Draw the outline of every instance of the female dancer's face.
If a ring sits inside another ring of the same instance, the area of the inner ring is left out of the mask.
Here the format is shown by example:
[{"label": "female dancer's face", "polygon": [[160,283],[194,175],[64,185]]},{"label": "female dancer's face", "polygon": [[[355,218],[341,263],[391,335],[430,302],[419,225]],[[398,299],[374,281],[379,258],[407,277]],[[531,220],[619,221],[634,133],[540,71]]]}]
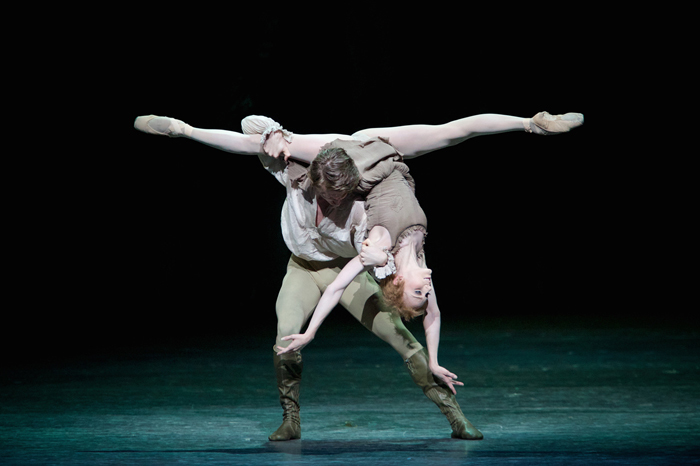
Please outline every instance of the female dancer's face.
[{"label": "female dancer's face", "polygon": [[418,267],[408,270],[403,274],[404,284],[404,303],[412,308],[417,309],[425,305],[432,290],[431,273],[431,269]]}]

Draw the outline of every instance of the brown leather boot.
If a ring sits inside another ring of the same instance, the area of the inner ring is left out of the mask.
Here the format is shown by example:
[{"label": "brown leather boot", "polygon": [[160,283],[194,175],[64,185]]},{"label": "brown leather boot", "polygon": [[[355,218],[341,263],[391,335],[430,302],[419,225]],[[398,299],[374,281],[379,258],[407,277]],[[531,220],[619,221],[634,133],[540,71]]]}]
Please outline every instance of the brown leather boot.
[{"label": "brown leather boot", "polygon": [[278,356],[275,351],[273,358],[279,393],[280,403],[283,409],[283,423],[274,433],[269,436],[269,441],[283,441],[301,438],[300,415],[299,399],[301,376],[303,368],[302,358],[300,352],[288,353]]},{"label": "brown leather boot", "polygon": [[458,438],[470,440],[479,440],[483,439],[483,434],[466,419],[455,397],[449,387],[438,379],[434,377],[429,368],[429,362],[427,350],[424,348],[406,360],[406,364],[410,374],[415,383],[423,389],[425,395],[438,406],[441,411],[446,417],[452,428],[452,438]]}]

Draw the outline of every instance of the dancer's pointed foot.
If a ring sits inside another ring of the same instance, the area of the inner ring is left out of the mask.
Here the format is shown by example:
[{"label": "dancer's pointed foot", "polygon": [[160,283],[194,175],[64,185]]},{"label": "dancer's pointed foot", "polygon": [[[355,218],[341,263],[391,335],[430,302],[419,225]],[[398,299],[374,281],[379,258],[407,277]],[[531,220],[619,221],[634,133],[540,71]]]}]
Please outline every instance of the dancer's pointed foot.
[{"label": "dancer's pointed foot", "polygon": [[191,136],[192,127],[179,120],[167,117],[162,117],[154,115],[138,116],[134,122],[134,127],[139,130],[149,134],[162,135],[172,137]]},{"label": "dancer's pointed foot", "polygon": [[584,121],[584,116],[580,113],[568,113],[561,115],[552,115],[547,112],[540,112],[532,118],[525,125],[525,130],[528,132],[543,135],[553,135],[568,132],[572,129],[582,125]]}]

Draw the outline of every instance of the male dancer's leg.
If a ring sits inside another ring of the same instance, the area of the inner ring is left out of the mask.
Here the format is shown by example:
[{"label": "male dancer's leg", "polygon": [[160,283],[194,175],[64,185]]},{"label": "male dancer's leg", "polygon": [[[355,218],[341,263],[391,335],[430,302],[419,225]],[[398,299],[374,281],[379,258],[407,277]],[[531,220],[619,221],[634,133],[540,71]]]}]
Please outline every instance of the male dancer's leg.
[{"label": "male dancer's leg", "polygon": [[427,398],[435,403],[451,425],[453,438],[470,439],[474,440],[483,438],[482,434],[465,417],[455,397],[446,385],[433,376],[428,363],[429,359],[427,352],[406,328],[398,315],[389,311],[382,302],[380,288],[368,274],[364,273],[358,276],[355,280],[346,290],[341,299],[341,304],[367,328],[392,346],[404,359],[412,379],[423,391]]},{"label": "male dancer's leg", "polygon": [[355,278],[342,295],[340,302],[361,324],[395,349],[405,361],[423,348],[422,346],[405,326],[398,315],[394,313],[384,304],[380,287],[368,273],[362,273]]},{"label": "male dancer's leg", "polygon": [[287,271],[277,298],[276,309],[278,323],[276,345],[282,347],[287,347],[291,343],[280,339],[285,336],[301,332],[303,326],[309,319],[322,294],[322,290],[312,275],[313,271],[305,267],[306,261],[293,257],[288,262]]},{"label": "male dancer's leg", "polygon": [[[276,345],[285,346],[290,342],[282,342],[281,337],[294,333],[299,333],[313,311],[321,296],[321,291],[309,271],[304,268],[293,256],[288,263],[287,271],[277,299],[276,308],[278,323]],[[301,353],[296,352],[277,355],[276,347],[273,347],[273,361],[277,382],[280,403],[283,409],[283,421],[279,428],[268,437],[270,441],[283,441],[301,438],[301,427],[299,397],[303,365]]]},{"label": "male dancer's leg", "polygon": [[[332,283],[349,260],[342,258],[326,262],[306,261],[293,256],[288,267],[288,273],[277,303],[278,321],[278,329],[277,344],[282,347],[288,346],[291,342],[279,340],[284,336],[300,333],[325,289]],[[383,302],[381,289],[369,274],[364,273],[357,276],[346,289],[339,303],[367,328],[397,351],[404,360],[410,357],[423,347],[403,324],[399,316],[395,315]],[[283,291],[288,287],[290,291]]]}]

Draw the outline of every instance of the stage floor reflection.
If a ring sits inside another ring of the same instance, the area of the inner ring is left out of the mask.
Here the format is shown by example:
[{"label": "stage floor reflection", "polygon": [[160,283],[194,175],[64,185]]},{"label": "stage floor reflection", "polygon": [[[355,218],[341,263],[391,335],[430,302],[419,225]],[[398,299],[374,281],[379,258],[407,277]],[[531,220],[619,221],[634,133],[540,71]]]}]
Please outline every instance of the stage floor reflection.
[{"label": "stage floor reflection", "polygon": [[59,465],[156,464],[263,465],[285,464],[470,465],[513,464],[620,465],[700,464],[700,365],[697,330],[687,328],[559,325],[504,322],[443,328],[439,363],[456,373],[466,385],[458,390],[458,399],[468,419],[484,433],[484,441],[451,440],[449,424],[432,402],[413,384],[401,359],[387,346],[359,326],[328,324],[304,352],[305,369],[301,392],[302,440],[270,443],[266,438],[282,422],[271,359],[271,336],[187,338],[137,347],[90,350],[42,363],[16,365],[3,371],[0,388],[0,462],[4,465],[55,464]]}]

